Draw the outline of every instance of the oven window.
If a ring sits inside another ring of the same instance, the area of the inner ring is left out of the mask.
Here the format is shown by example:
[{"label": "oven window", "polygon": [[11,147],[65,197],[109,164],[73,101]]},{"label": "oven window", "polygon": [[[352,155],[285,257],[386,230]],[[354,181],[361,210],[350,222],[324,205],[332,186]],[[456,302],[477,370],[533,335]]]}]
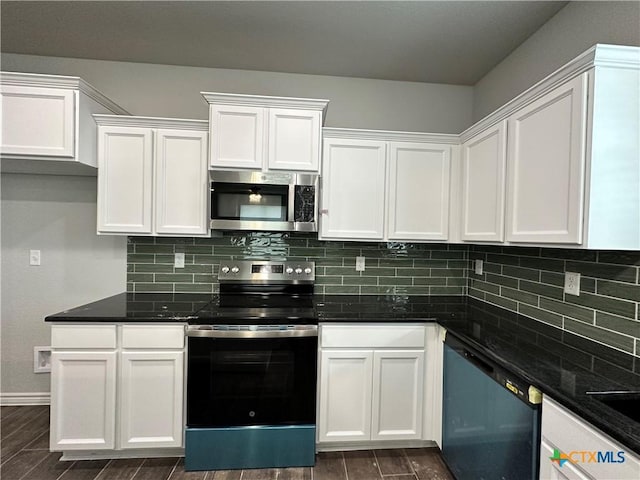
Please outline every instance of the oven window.
[{"label": "oven window", "polygon": [[288,185],[260,185],[215,183],[212,186],[212,218],[219,219],[265,221],[287,221]]},{"label": "oven window", "polygon": [[315,424],[315,416],[317,337],[266,339],[230,339],[189,337],[188,377],[187,386],[187,424],[191,427],[215,427],[263,425]]}]

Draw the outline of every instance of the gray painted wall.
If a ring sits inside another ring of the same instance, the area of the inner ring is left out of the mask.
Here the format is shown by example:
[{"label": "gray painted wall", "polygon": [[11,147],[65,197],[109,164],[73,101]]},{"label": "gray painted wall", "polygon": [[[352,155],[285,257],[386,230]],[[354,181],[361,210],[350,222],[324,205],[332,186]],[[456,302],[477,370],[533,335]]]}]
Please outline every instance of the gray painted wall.
[{"label": "gray painted wall", "polygon": [[604,43],[640,46],[640,2],[592,2],[579,1],[571,2],[545,24],[526,41],[478,82],[474,88],[473,122],[476,122],[597,43]]},{"label": "gray painted wall", "polygon": [[[2,368],[1,389],[2,393],[35,392],[49,392],[49,374],[33,374],[33,347],[50,345],[50,327],[42,321],[46,315],[124,291],[126,287],[126,237],[96,236],[96,178],[59,176],[2,174],[1,179],[1,304],[1,360]],[[29,266],[29,249],[41,249],[41,266]]]},{"label": "gray painted wall", "polygon": [[134,115],[140,115],[204,119],[208,118],[207,104],[199,93],[205,91],[316,98],[325,98],[330,100],[325,126],[458,134],[471,124],[473,87],[337,77],[177,66],[7,54],[1,56],[3,70],[80,76]]}]

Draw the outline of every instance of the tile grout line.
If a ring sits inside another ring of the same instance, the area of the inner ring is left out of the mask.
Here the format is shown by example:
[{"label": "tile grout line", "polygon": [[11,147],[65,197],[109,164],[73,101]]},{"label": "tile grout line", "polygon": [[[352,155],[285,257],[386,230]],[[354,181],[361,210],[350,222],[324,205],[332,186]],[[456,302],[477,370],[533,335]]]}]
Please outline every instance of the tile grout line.
[{"label": "tile grout line", "polygon": [[104,466],[94,477],[95,478],[91,480],[96,480],[101,475],[103,471],[105,471],[108,467],[113,461],[113,459],[108,459],[107,463]]},{"label": "tile grout line", "polygon": [[[71,461],[67,469],[59,475],[56,479],[56,480],[60,480],[60,478],[66,474],[77,462],[75,461],[72,462]],[[59,459],[58,461],[60,461]]]},{"label": "tile grout line", "polygon": [[345,474],[345,479],[348,480],[349,480],[349,477],[346,465],[346,460],[344,456],[344,452],[340,452],[340,457],[341,455],[344,470]]},{"label": "tile grout line", "polygon": [[380,463],[375,450],[372,450],[373,455],[381,480],[383,477],[383,475],[380,467]]}]

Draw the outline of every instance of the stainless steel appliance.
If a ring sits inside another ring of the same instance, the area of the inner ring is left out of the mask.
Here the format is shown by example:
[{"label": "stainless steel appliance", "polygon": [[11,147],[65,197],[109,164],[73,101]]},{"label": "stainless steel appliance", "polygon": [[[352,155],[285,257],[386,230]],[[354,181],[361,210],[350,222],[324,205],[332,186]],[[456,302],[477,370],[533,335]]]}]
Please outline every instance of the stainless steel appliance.
[{"label": "stainless steel appliance", "polygon": [[317,216],[318,175],[308,174],[280,173],[252,171],[241,172],[223,171],[211,171],[211,229],[217,230],[288,231],[317,232]]},{"label": "stainless steel appliance", "polygon": [[206,470],[313,466],[315,457],[316,375],[317,367],[317,322],[312,299],[315,268],[312,262],[233,261],[220,266],[220,291],[219,300],[202,309],[188,327],[187,418],[185,465],[186,470]]},{"label": "stainless steel appliance", "polygon": [[443,426],[442,451],[445,461],[458,480],[538,480],[541,410],[541,393],[518,377],[495,364],[470,346],[447,333],[444,348]]}]

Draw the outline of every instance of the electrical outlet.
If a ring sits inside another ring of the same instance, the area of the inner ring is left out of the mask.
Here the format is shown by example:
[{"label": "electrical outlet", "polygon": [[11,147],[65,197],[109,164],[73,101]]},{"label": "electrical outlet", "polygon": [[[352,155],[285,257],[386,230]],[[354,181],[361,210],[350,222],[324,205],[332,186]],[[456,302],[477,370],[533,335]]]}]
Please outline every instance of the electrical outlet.
[{"label": "electrical outlet", "polygon": [[39,250],[30,250],[29,255],[29,264],[32,266],[37,266],[41,265],[41,251]]},{"label": "electrical outlet", "polygon": [[580,292],[580,277],[581,277],[580,273],[570,272],[565,272],[564,293],[571,295],[579,296]]},{"label": "electrical outlet", "polygon": [[482,275],[483,273],[483,260],[478,259],[476,260],[475,261],[475,274],[478,275]]},{"label": "electrical outlet", "polygon": [[356,262],[355,267],[356,271],[365,271],[365,257],[363,256],[360,256],[356,257]]},{"label": "electrical outlet", "polygon": [[177,252],[179,253],[175,253],[174,260],[174,267],[177,268],[184,268],[185,264],[185,253],[181,252]]}]

